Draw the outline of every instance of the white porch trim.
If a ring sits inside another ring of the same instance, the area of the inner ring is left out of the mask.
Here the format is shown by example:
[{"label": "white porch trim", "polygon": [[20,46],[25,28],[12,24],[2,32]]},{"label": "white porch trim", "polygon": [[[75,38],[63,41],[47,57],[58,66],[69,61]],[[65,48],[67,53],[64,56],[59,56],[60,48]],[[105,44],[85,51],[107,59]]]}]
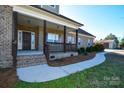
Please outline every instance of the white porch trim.
[{"label": "white porch trim", "polygon": [[17,51],[17,56],[21,56],[34,55],[43,55],[43,51]]},{"label": "white porch trim", "polygon": [[13,5],[12,8],[13,6],[13,11],[15,11],[22,14],[34,17],[39,19],[48,21],[62,25],[77,29],[80,27],[82,26],[78,24],[76,24],[76,23],[65,19],[60,17],[47,12],[33,7],[32,6],[24,5],[17,5],[19,6]]},{"label": "white porch trim", "polygon": [[[86,37],[95,39],[95,37],[82,34],[78,33],[78,35]],[[76,33],[74,32],[68,32],[68,33],[76,35]]]}]

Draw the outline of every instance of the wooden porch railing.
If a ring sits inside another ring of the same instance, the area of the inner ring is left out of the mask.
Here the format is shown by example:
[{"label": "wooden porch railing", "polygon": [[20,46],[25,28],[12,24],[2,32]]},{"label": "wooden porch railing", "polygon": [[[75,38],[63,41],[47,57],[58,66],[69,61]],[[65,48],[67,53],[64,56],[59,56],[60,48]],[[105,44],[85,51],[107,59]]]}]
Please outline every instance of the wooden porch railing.
[{"label": "wooden porch railing", "polygon": [[64,50],[64,48],[63,43],[50,42],[47,42],[48,48],[49,48],[49,52],[63,52]]},{"label": "wooden porch railing", "polygon": [[[48,45],[49,52],[64,52],[64,43],[60,43],[52,42],[47,42],[47,47]],[[76,44],[66,44],[66,52],[71,51],[76,51]]]},{"label": "wooden porch railing", "polygon": [[66,44],[66,51],[76,51],[77,49],[76,48],[76,44]]}]

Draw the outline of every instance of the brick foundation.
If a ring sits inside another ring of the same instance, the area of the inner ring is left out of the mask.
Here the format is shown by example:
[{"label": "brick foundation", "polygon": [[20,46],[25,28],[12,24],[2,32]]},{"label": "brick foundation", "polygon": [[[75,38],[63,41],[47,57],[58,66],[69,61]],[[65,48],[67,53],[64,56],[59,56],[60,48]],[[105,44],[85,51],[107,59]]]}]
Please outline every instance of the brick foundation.
[{"label": "brick foundation", "polygon": [[13,12],[12,7],[5,5],[6,6],[2,5],[0,7],[0,68],[5,68],[12,67],[13,65],[12,50],[12,18]]},{"label": "brick foundation", "polygon": [[36,65],[43,64],[47,63],[45,55],[23,55],[25,56],[21,55],[19,56],[17,56],[17,67],[23,67],[32,66]]}]

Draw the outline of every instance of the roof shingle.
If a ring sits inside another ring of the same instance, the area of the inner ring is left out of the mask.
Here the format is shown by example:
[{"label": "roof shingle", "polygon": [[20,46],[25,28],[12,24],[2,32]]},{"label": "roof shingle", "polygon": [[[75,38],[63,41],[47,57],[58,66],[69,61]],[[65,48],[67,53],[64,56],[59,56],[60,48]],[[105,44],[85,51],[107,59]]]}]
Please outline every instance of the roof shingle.
[{"label": "roof shingle", "polygon": [[84,30],[79,28],[78,31],[78,33],[83,34],[88,36],[97,37],[89,33]]}]

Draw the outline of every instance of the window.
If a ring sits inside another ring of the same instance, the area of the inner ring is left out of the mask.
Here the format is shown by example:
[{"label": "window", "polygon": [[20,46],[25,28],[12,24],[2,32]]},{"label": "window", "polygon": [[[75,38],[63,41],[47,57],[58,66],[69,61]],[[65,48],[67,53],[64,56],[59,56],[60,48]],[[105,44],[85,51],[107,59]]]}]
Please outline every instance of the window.
[{"label": "window", "polygon": [[59,42],[59,35],[58,34],[48,33],[48,40],[46,41],[51,42]]},{"label": "window", "polygon": [[22,31],[18,31],[18,49],[22,49]]},{"label": "window", "polygon": [[[34,32],[24,31],[19,30],[18,33],[18,50],[22,50],[24,46],[24,44],[25,44],[23,40],[24,40],[24,33],[27,32],[32,34],[30,34],[31,36],[31,44],[30,42],[31,49],[35,49],[35,33]],[[28,42],[27,41],[27,43],[28,43]]]},{"label": "window", "polygon": [[53,5],[48,5],[51,7],[55,8],[57,6]]},{"label": "window", "polygon": [[68,36],[67,41],[67,43],[75,43],[74,38],[73,36]]},{"label": "window", "polygon": [[81,38],[78,38],[78,44],[79,46],[81,42]]},{"label": "window", "polygon": [[35,33],[33,32],[31,32],[31,49],[35,49]]},{"label": "window", "polygon": [[91,45],[91,41],[92,40],[88,39],[87,46],[90,47]]}]

